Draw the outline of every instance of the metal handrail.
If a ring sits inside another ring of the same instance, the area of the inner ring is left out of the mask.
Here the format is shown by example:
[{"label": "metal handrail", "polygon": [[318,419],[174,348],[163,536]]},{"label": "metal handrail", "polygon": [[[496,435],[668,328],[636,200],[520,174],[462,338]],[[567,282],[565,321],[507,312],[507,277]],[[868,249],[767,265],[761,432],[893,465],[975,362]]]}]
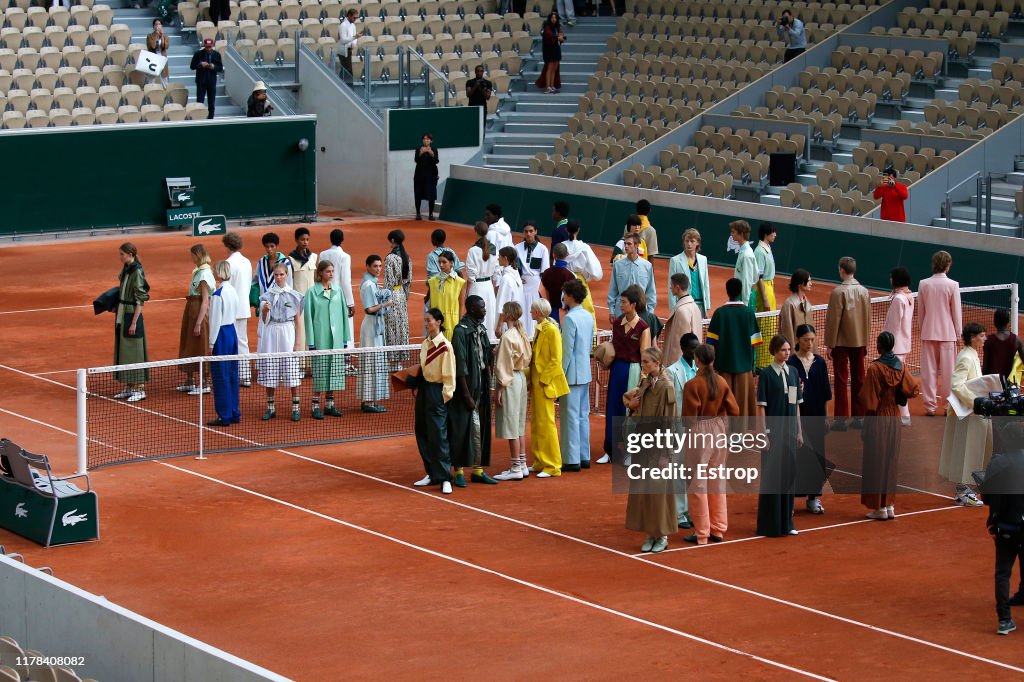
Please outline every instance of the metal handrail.
[{"label": "metal handrail", "polygon": [[981,223],[980,183],[981,171],[977,171],[953,187],[946,190],[944,202],[944,211],[945,215],[946,229],[952,229],[952,203],[951,194],[963,185],[972,180],[979,179],[978,185],[979,195],[977,210],[976,232],[979,230]]},{"label": "metal handrail", "polygon": [[[413,48],[407,48],[405,51],[408,56],[406,62],[406,76],[411,84],[412,79],[411,74],[411,67],[412,57],[414,57],[427,67],[428,72],[433,73],[444,85],[443,107],[449,107],[450,82],[446,76],[438,69],[427,61],[423,55]],[[409,100],[407,106],[411,108],[411,87],[407,96]],[[429,77],[426,81],[429,86]]]}]

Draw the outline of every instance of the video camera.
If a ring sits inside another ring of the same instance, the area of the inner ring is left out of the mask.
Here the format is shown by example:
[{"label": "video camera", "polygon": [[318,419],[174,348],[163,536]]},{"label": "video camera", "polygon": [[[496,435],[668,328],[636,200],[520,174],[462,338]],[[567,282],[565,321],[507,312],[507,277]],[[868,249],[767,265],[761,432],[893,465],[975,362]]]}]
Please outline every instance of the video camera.
[{"label": "video camera", "polygon": [[790,21],[789,17],[784,15],[778,19],[778,25],[784,27],[788,26],[790,22]]},{"label": "video camera", "polygon": [[1001,378],[1003,390],[999,392],[992,392],[985,396],[975,398],[973,408],[975,414],[988,417],[997,416],[1017,416],[1024,415],[1024,397],[1019,386],[1015,384],[1008,384],[1005,378]]}]

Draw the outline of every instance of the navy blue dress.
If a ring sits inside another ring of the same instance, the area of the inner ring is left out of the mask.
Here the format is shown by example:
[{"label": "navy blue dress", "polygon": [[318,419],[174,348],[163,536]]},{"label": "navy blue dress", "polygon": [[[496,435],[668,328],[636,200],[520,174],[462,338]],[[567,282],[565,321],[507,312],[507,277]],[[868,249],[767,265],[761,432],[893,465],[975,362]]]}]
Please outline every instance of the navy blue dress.
[{"label": "navy blue dress", "polygon": [[797,450],[797,479],[795,493],[800,496],[816,496],[821,494],[823,484],[836,466],[826,458],[827,404],[833,397],[826,361],[815,353],[809,372],[805,371],[803,362],[793,353],[786,362],[796,370],[802,391],[803,402],[800,406],[801,423],[803,436],[803,446]]}]

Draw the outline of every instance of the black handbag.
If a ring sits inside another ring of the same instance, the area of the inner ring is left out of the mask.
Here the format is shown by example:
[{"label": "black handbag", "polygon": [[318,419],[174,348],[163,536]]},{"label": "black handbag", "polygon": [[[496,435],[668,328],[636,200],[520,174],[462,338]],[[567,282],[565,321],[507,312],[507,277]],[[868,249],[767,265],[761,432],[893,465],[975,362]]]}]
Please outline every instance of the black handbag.
[{"label": "black handbag", "polygon": [[145,337],[145,331],[143,315],[141,313],[136,323],[136,330],[134,335],[129,332],[131,318],[134,314],[134,309],[129,313],[127,308],[124,315],[125,322],[122,326],[122,333],[124,338],[129,338],[136,339]]}]

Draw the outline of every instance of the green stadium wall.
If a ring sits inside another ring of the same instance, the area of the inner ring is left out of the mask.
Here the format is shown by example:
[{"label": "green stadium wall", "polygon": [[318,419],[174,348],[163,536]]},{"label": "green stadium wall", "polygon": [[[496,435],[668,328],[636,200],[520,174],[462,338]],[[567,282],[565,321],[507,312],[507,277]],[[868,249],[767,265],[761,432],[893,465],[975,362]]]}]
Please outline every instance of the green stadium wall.
[{"label": "green stadium wall", "polygon": [[[7,199],[0,234],[32,233],[165,224],[168,199],[164,178],[189,176],[197,187],[196,202],[208,214],[223,214],[230,219],[316,215],[316,118],[311,116],[234,120],[7,131],[0,133],[0,157],[7,160],[0,168],[0,185]],[[309,149],[302,153],[296,145],[302,137],[309,141]]]},{"label": "green stadium wall", "polygon": [[[445,190],[441,219],[469,225],[482,218],[485,204],[496,203],[502,206],[504,218],[516,232],[526,220],[535,220],[542,235],[549,236],[554,226],[550,211],[555,200],[566,200],[570,205],[570,216],[581,221],[583,239],[589,243],[612,246],[622,235],[626,216],[635,211],[635,202],[644,197],[652,203],[651,222],[657,230],[661,256],[671,256],[681,251],[681,234],[692,226],[702,233],[702,251],[712,264],[732,266],[736,256],[726,252],[730,221],[742,218],[750,222],[755,235],[759,223],[768,219],[780,230],[774,251],[778,271],[790,274],[797,266],[808,269],[816,280],[838,281],[837,262],[842,256],[854,256],[858,263],[858,280],[869,287],[882,290],[889,289],[888,271],[897,264],[909,267],[915,282],[930,275],[930,255],[943,248],[954,256],[952,276],[964,286],[1024,282],[1024,240],[1020,240],[876,220],[667,193],[603,184],[464,167],[454,170]],[[506,182],[469,179],[466,175],[502,177]],[[683,202],[706,205],[709,209],[682,207]]]}]

